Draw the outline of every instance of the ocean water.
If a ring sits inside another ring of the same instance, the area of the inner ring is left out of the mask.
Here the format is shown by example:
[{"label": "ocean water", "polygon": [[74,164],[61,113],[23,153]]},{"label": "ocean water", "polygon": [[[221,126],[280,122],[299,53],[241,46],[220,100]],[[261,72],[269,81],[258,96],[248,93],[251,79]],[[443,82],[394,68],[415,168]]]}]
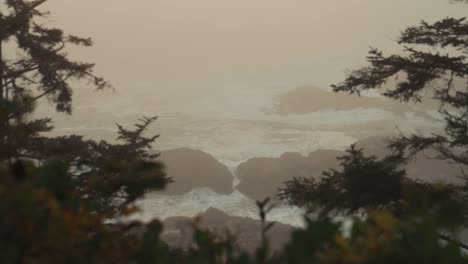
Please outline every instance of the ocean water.
[{"label": "ocean water", "polygon": [[[246,217],[255,219],[259,219],[258,210],[255,202],[236,190],[232,194],[226,195],[222,195],[215,192],[208,188],[199,188],[182,195],[163,195],[155,193],[149,194],[137,203],[141,211],[132,217],[142,221],[149,221],[155,218],[164,219],[174,216],[179,216],[192,217],[203,214],[208,208],[216,208],[232,216]],[[303,218],[304,212],[301,208],[278,205],[267,215],[267,220],[274,221],[300,227],[304,225]]]},{"label": "ocean water", "polygon": [[[137,96],[137,98],[108,95],[105,105],[99,96],[80,96],[75,105],[74,114],[70,116],[56,115],[53,108],[42,107],[38,114],[53,116],[56,128],[52,135],[81,134],[92,138],[115,139],[116,123],[130,125],[142,115],[158,115],[159,119],[149,132],[161,134],[154,146],[156,150],[163,150],[184,147],[196,149],[209,153],[229,168],[233,174],[233,187],[240,182],[234,175],[235,169],[240,163],[254,157],[278,157],[285,152],[299,152],[305,155],[319,149],[330,149],[343,150],[359,138],[371,135],[376,132],[412,132],[438,125],[429,117],[435,117],[435,113],[428,113],[428,117],[413,113],[396,114],[382,109],[361,108],[339,111],[327,110],[298,115],[277,115],[270,112],[274,96],[285,91],[278,89],[231,89],[216,93],[201,95],[180,105],[173,105],[161,99]],[[155,218],[163,219],[174,216],[195,216],[213,207],[235,216],[257,218],[257,210],[255,202],[237,191],[229,195],[218,194],[209,189],[201,188],[182,195],[174,196],[151,193],[137,203],[142,210],[135,217],[145,221]],[[303,223],[303,211],[298,208],[281,205],[270,213],[268,219],[300,227]]]}]

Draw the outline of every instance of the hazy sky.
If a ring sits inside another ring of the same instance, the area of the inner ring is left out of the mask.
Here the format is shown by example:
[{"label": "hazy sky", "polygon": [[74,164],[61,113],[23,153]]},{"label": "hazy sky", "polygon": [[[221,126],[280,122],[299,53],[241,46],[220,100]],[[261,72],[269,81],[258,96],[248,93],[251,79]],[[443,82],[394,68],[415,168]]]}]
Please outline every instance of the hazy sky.
[{"label": "hazy sky", "polygon": [[466,7],[450,4],[448,0],[344,0],[337,1],[298,0],[173,0],[50,0],[45,7],[52,11],[51,21],[70,33],[92,37],[96,43],[93,48],[73,50],[72,55],[98,63],[97,72],[109,78],[124,99],[137,98],[143,93],[160,105],[169,102],[181,106],[194,97],[182,98],[185,94],[223,95],[226,91],[275,87],[293,88],[299,85],[316,85],[324,87],[343,78],[346,70],[362,64],[369,46],[390,50],[396,46],[394,42],[400,30],[423,19],[431,21],[448,16],[463,16],[467,14]]}]

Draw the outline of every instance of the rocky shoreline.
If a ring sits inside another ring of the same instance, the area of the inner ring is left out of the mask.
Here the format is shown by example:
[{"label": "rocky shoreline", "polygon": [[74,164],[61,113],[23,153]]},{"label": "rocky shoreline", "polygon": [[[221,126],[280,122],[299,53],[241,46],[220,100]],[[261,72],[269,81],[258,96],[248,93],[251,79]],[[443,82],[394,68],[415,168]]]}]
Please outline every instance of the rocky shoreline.
[{"label": "rocky shoreline", "polygon": [[[181,148],[161,152],[161,160],[166,164],[168,175],[175,181],[161,194],[176,195],[183,194],[198,188],[208,188],[220,194],[229,194],[236,190],[254,200],[261,200],[267,197],[274,197],[284,182],[296,177],[309,177],[320,178],[323,172],[332,169],[338,169],[339,163],[336,158],[343,155],[345,151],[321,149],[311,152],[307,156],[294,152],[287,152],[277,158],[265,157],[255,157],[239,164],[234,171],[239,184],[233,188],[234,177],[228,167],[209,154],[201,151],[187,148]],[[459,170],[457,166],[443,160],[438,159],[435,151],[429,150],[417,155],[406,167],[408,177],[433,182],[460,183]],[[357,141],[356,146],[365,150],[366,154],[381,157],[388,153],[386,147],[386,139],[382,137],[371,137]]]},{"label": "rocky shoreline", "polygon": [[[209,208],[206,212],[196,218],[184,217],[173,217],[165,219],[163,223],[164,230],[160,238],[167,243],[170,247],[177,248],[186,249],[192,246],[194,223],[200,228],[204,230],[209,230],[222,238],[228,233],[233,235],[236,239],[237,245],[243,250],[252,253],[261,245],[261,221],[245,217],[237,217],[231,216],[215,208]],[[281,249],[288,241],[295,227],[275,222],[272,228],[268,231],[267,236],[269,238],[271,249],[274,251]]]}]

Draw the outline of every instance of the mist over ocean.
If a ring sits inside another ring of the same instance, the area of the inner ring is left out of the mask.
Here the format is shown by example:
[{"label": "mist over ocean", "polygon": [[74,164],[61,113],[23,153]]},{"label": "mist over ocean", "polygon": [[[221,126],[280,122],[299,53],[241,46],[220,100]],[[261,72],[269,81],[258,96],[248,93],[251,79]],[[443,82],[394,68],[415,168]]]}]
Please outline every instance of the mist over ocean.
[{"label": "mist over ocean", "polygon": [[226,263],[326,263],[468,263],[468,19],[466,10],[468,0],[362,0],[340,1],[306,0],[207,0],[185,1],[163,0],[2,0],[0,10],[0,264],[29,263]]},{"label": "mist over ocean", "polygon": [[[430,22],[450,15],[467,15],[455,5],[449,5],[443,1],[431,1],[432,8],[420,8],[428,5],[426,0],[381,2],[369,0],[352,2],[295,1],[291,2],[251,1],[234,1],[221,3],[213,0],[179,3],[175,1],[139,1],[137,16],[125,1],[114,1],[113,8],[95,7],[102,4],[89,0],[73,2],[74,9],[68,8],[68,1],[56,1],[50,6],[54,14],[54,21],[72,32],[83,33],[93,38],[96,44],[88,53],[77,49],[72,53],[79,57],[90,58],[97,64],[97,71],[113,83],[116,90],[96,92],[79,83],[74,91],[73,116],[59,115],[46,104],[40,104],[36,116],[53,116],[55,128],[53,135],[80,134],[90,138],[111,140],[115,138],[116,124],[131,125],[142,116],[158,116],[159,120],[150,132],[161,134],[154,147],[156,151],[187,148],[206,152],[228,167],[232,174],[232,186],[239,184],[235,174],[238,164],[255,157],[279,157],[286,152],[298,152],[305,155],[320,149],[343,150],[358,140],[371,136],[386,136],[400,133],[432,131],[440,126],[440,119],[431,105],[407,106],[394,104],[373,95],[359,102],[338,97],[330,92],[330,85],[344,79],[348,69],[360,67],[370,45],[393,52],[399,47],[394,39],[402,29],[423,19]],[[221,195],[203,187],[178,196],[151,194],[142,202],[142,218],[180,216],[194,216],[212,206],[234,215],[255,217],[256,209],[253,201],[235,190],[231,195]],[[274,220],[295,225],[300,224],[300,209],[282,207],[271,214]],[[102,24],[102,11],[108,19]]]},{"label": "mist over ocean", "polygon": [[[298,89],[269,88],[259,89],[233,89],[218,96],[214,94],[194,96],[192,104],[186,104],[184,108],[171,109],[170,105],[164,108],[163,100],[159,101],[155,100],[155,108],[164,110],[151,112],[152,104],[144,101],[138,106],[126,107],[133,98],[121,98],[118,93],[98,92],[93,96],[83,96],[77,103],[73,116],[55,115],[55,135],[66,135],[72,133],[78,133],[88,137],[112,140],[115,136],[116,128],[115,123],[129,125],[143,115],[158,115],[159,119],[149,132],[161,135],[154,146],[155,150],[160,151],[181,148],[200,150],[209,154],[228,167],[232,174],[232,184],[237,186],[236,169],[239,164],[252,158],[261,157],[279,157],[286,152],[298,152],[305,156],[314,151],[321,149],[344,150],[358,140],[373,135],[394,135],[402,131],[408,132],[421,131],[439,126],[436,117],[430,109],[406,109],[403,105],[392,108],[385,105],[385,100],[375,96],[358,99],[362,107],[354,108],[352,104],[346,109],[339,105],[331,105],[327,108],[305,113],[280,113],[278,109],[282,102],[280,95],[291,96],[293,102],[290,108],[291,112],[301,103],[293,100],[304,96],[297,91],[303,89],[311,92],[309,100],[311,105],[338,95],[324,89],[311,86]],[[197,216],[212,206],[234,216],[257,218],[257,209],[254,200],[234,189],[232,194],[219,194],[208,188],[195,188],[187,193],[178,195],[171,195],[152,193],[138,203],[143,210],[137,217],[146,220],[156,217],[163,219],[174,216]],[[280,205],[269,215],[269,219],[299,227],[302,223],[302,209]],[[109,101],[105,106],[97,102],[103,96],[119,98],[118,102]],[[53,114],[53,109],[41,108],[39,114]],[[375,99],[378,104],[382,103],[382,108],[375,107]],[[151,98],[140,98],[141,102]],[[167,171],[171,176],[171,167]]]}]

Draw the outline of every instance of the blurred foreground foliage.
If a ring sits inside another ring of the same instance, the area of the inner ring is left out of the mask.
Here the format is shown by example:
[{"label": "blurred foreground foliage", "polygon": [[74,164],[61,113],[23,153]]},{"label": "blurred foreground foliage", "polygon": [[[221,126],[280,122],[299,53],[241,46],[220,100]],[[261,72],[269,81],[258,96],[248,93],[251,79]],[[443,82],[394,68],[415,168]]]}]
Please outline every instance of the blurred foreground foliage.
[{"label": "blurred foreground foliage", "polygon": [[[156,220],[146,224],[135,222],[116,222],[119,216],[127,216],[138,210],[132,203],[149,190],[162,189],[171,181],[166,176],[163,165],[155,161],[157,154],[151,153],[151,146],[158,136],[144,136],[145,132],[155,118],[143,118],[131,130],[118,125],[118,143],[88,140],[78,135],[54,137],[44,136],[53,129],[51,118],[36,118],[33,114],[36,104],[45,97],[60,113],[72,114],[73,82],[84,80],[98,90],[110,88],[109,83],[93,73],[94,64],[70,59],[66,48],[74,46],[88,47],[93,45],[92,39],[65,34],[61,29],[46,27],[43,22],[48,19],[48,12],[40,9],[48,0],[3,0],[0,6],[0,264],[25,263],[43,264],[56,263],[142,263],[367,263],[468,263],[462,244],[452,239],[467,215],[455,192],[443,185],[410,184],[399,169],[397,160],[381,160],[364,156],[357,150],[352,150],[349,156],[343,157],[342,170],[329,172],[323,183],[306,182],[306,187],[323,187],[324,192],[310,192],[306,196],[287,196],[300,202],[319,201],[322,209],[360,213],[354,218],[350,229],[325,214],[317,219],[306,218],[306,227],[294,231],[288,243],[280,250],[273,252],[269,245],[268,232],[273,225],[265,221],[269,210],[268,201],[258,202],[262,227],[259,233],[262,243],[254,254],[245,253],[236,242],[236,235],[221,236],[195,227],[192,246],[186,250],[171,248],[161,240],[163,225]],[[442,111],[447,122],[447,136],[402,138],[395,146],[400,150],[419,150],[434,145],[445,158],[467,164],[467,112],[468,93],[452,90],[454,78],[467,78],[467,69],[464,55],[453,58],[408,49],[409,57],[384,57],[378,50],[372,50],[369,58],[373,66],[357,72],[334,90],[354,93],[382,85],[385,78],[401,71],[406,72],[409,80],[399,83],[398,89],[386,93],[389,97],[406,101],[410,99],[419,100],[418,93],[429,81],[450,75],[446,87],[435,91],[435,95],[449,107],[464,110],[462,116],[447,110]],[[433,25],[423,23],[421,27],[406,31],[401,41],[405,44],[424,44],[449,46],[466,51],[467,20],[448,19]],[[17,56],[6,56],[7,47],[14,50]],[[297,184],[289,187],[304,187]],[[458,151],[450,151],[455,146]]]},{"label": "blurred foreground foliage", "polygon": [[[367,62],[364,66],[351,71],[343,81],[332,86],[334,92],[342,92],[359,96],[370,91],[377,92],[383,97],[406,104],[423,104],[427,114],[434,116],[433,121],[439,124],[430,131],[419,131],[415,129],[413,133],[402,133],[388,142],[388,153],[386,157],[366,156],[364,150],[352,146],[343,157],[337,158],[341,161],[339,169],[326,171],[321,178],[303,177],[290,179],[280,190],[279,196],[288,203],[303,207],[310,211],[318,211],[323,215],[367,215],[365,209],[379,210],[384,214],[389,212],[400,221],[405,223],[402,227],[407,228],[406,222],[421,221],[414,226],[417,229],[430,226],[439,232],[438,237],[445,240],[451,240],[456,238],[453,227],[457,225],[468,226],[468,212],[465,208],[468,202],[468,99],[468,21],[465,17],[447,17],[435,22],[421,21],[418,25],[408,27],[402,31],[397,41],[401,50],[388,54],[376,48],[371,48],[366,58]],[[444,172],[445,181],[437,182],[426,180],[416,180],[414,175],[407,175],[404,167],[417,159],[418,155],[437,160],[442,160],[459,169],[459,173]],[[438,251],[430,248],[431,235],[438,236],[427,229],[419,242],[428,247],[424,253],[426,257]],[[409,242],[416,238],[407,238],[400,234],[401,244],[411,248]],[[434,255],[431,260],[414,260],[413,263],[431,263],[438,260],[438,256]],[[467,1],[452,1],[459,2],[461,8],[466,8]],[[462,179],[462,183],[447,184],[458,178]],[[396,258],[388,263],[399,263],[403,260]],[[409,254],[405,263],[411,263]],[[435,218],[426,218],[427,213]],[[457,263],[454,259],[446,263]],[[426,156],[427,152],[436,154]]]},{"label": "blurred foreground foliage", "polygon": [[[159,238],[164,228],[157,220],[146,224],[135,222],[109,223],[103,214],[96,213],[87,201],[75,191],[73,179],[69,174],[68,164],[60,161],[54,161],[38,166],[26,161],[19,161],[11,166],[3,165],[0,169],[0,263],[140,263],[144,264],[157,263],[468,263],[468,259],[458,243],[449,239],[441,239],[440,232],[455,233],[457,229],[463,218],[463,208],[456,200],[440,199],[435,204],[426,192],[411,186],[405,189],[407,201],[398,216],[387,210],[367,210],[363,217],[354,217],[351,228],[328,217],[306,218],[306,227],[294,231],[289,241],[281,250],[274,252],[270,251],[267,235],[272,225],[265,221],[268,210],[267,201],[258,203],[263,221],[263,228],[258,235],[265,238],[255,254],[244,253],[236,243],[235,235],[221,236],[195,227],[192,246],[186,250],[171,248]],[[121,208],[123,214],[130,214],[135,210],[132,206]],[[131,227],[139,226],[140,230],[136,234],[127,231]]]}]

